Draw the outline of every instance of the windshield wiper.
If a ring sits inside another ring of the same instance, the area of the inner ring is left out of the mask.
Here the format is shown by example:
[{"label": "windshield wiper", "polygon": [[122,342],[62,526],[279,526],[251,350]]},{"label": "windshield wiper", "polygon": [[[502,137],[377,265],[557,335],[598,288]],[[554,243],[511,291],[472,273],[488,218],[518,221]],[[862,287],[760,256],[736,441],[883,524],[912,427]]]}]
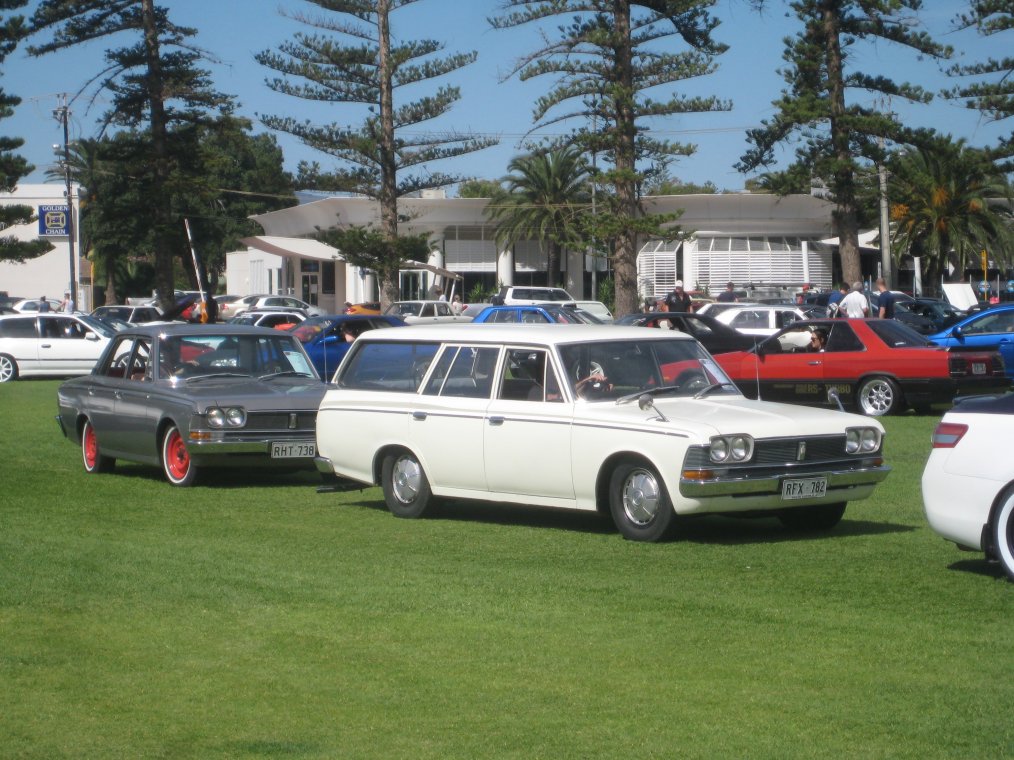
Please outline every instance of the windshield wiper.
[{"label": "windshield wiper", "polygon": [[291,370],[281,371],[266,374],[258,377],[258,380],[265,380],[288,376],[311,377],[313,376],[309,373]]},{"label": "windshield wiper", "polygon": [[680,390],[680,386],[661,386],[643,390],[620,397],[614,402],[618,405],[638,399],[643,395],[647,394],[653,396],[671,393]]},{"label": "windshield wiper", "polygon": [[723,387],[730,387],[735,389],[739,389],[733,382],[716,382],[705,387],[696,393],[693,397],[695,399],[699,399],[709,394],[713,391]]},{"label": "windshield wiper", "polygon": [[251,373],[235,372],[218,372],[214,373],[204,374],[187,377],[184,381],[188,383],[195,381],[216,378],[245,377],[252,377]]}]

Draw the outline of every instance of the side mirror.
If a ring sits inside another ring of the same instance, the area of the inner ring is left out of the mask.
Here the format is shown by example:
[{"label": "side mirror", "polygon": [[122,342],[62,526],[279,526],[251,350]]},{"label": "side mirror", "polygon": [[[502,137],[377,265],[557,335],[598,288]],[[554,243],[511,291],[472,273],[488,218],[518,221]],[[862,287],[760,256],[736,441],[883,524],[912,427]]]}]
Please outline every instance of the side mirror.
[{"label": "side mirror", "polygon": [[95,341],[99,340],[99,336],[95,333],[90,331],[84,334],[85,339],[88,340]]},{"label": "side mirror", "polygon": [[839,410],[843,412],[845,411],[839,395],[836,389],[832,387],[828,389],[827,394],[827,398],[830,403],[836,404]]},{"label": "side mirror", "polygon": [[963,335],[961,328],[958,326],[954,326],[951,331],[951,335],[955,338],[962,339]]}]

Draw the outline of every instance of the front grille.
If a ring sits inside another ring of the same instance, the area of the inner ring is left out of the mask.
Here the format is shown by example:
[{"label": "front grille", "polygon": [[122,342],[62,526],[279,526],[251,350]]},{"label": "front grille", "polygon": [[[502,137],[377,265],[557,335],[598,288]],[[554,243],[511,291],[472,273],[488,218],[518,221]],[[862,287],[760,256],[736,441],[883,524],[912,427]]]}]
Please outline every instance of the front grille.
[{"label": "front grille", "polygon": [[[247,424],[243,430],[248,433],[256,431],[274,431],[294,433],[299,432],[315,432],[317,410],[303,410],[295,412],[278,411],[260,412],[253,412],[248,414]],[[296,414],[296,422],[295,427],[290,427],[290,414]]]},{"label": "front grille", "polygon": [[[845,454],[845,434],[838,435],[756,440],[753,458],[748,462],[741,464],[725,464],[717,465],[710,460],[707,446],[696,446],[689,449],[686,456],[684,467],[690,469],[725,467],[733,468],[746,467],[768,467],[774,465],[802,465],[842,460],[850,461],[855,457],[850,457]],[[802,458],[800,458],[800,444],[805,444]]]}]

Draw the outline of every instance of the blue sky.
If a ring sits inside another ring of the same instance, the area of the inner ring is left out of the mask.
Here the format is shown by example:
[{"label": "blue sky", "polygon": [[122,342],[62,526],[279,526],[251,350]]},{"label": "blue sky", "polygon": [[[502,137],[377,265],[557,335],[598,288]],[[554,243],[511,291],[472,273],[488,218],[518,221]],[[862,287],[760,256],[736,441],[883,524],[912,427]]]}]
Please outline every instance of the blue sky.
[{"label": "blue sky", "polygon": [[[537,27],[495,31],[485,21],[499,6],[498,0],[421,0],[394,14],[393,32],[403,39],[431,37],[445,42],[447,52],[478,50],[479,61],[440,81],[460,85],[462,97],[448,115],[422,128],[435,131],[452,128],[500,137],[500,145],[432,167],[453,174],[490,178],[502,176],[511,157],[521,152],[520,142],[532,125],[532,104],[552,83],[546,78],[521,83],[516,77],[501,81],[518,57],[539,47]],[[718,0],[713,12],[723,21],[715,36],[731,48],[719,58],[717,73],[679,85],[679,93],[717,96],[734,101],[730,112],[684,115],[654,122],[651,129],[659,137],[697,144],[699,152],[672,165],[670,174],[686,182],[712,182],[721,189],[740,190],[745,177],[733,168],[746,148],[745,132],[773,114],[771,101],[777,98],[784,84],[779,74],[784,36],[793,34],[797,21],[788,15],[784,1],[768,0],[769,11],[759,16],[745,0]],[[257,114],[289,114],[320,123],[359,123],[361,111],[352,106],[312,103],[272,92],[264,83],[273,73],[253,61],[255,52],[273,48],[308,27],[281,16],[278,9],[313,14],[317,7],[300,0],[166,0],[174,21],[199,29],[198,44],[221,60],[208,66],[218,89],[238,97],[241,113],[254,120],[256,132],[265,128],[257,122]],[[2,83],[4,90],[23,99],[14,117],[0,121],[0,132],[27,140],[21,153],[38,168],[25,182],[44,182],[43,171],[53,163],[53,145],[62,142],[62,131],[52,114],[59,93],[75,93],[102,69],[104,43],[94,43],[83,48],[31,59],[20,49],[5,60]],[[994,143],[999,135],[1010,132],[1010,125],[984,122],[977,113],[939,99],[929,106],[911,106],[897,102],[890,104],[910,125],[929,126],[978,146]],[[856,60],[866,73],[881,73],[935,90],[952,84],[933,60],[918,61],[913,52],[885,43],[856,49]],[[927,0],[920,18],[925,29],[956,49],[958,60],[972,61],[1009,53],[998,39],[982,38],[972,32],[951,33],[950,21],[963,2]],[[100,100],[89,111],[84,100],[72,104],[71,139],[93,136],[104,105]],[[279,133],[287,168],[293,171],[300,160],[316,160],[329,169],[329,158],[306,148],[293,138]],[[420,85],[413,94],[428,94],[435,84]],[[113,39],[114,46],[127,45],[127,38]],[[661,87],[653,96],[661,100],[665,93]]]}]

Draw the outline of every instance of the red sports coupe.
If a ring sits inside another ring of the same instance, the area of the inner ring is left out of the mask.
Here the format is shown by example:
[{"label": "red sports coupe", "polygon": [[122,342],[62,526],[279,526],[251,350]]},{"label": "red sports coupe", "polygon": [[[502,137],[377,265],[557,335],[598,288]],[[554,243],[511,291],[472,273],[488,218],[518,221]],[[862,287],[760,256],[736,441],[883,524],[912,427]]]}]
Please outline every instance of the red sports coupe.
[{"label": "red sports coupe", "polygon": [[937,403],[950,403],[956,395],[1002,392],[1012,384],[1005,374],[1003,360],[998,352],[988,350],[952,352],[939,348],[907,326],[891,319],[827,319],[797,322],[760,343],[755,350],[720,354],[714,357],[745,395],[771,401],[834,405],[833,389],[844,404],[854,404],[862,414],[877,416],[898,412],[908,406],[924,410]]}]

